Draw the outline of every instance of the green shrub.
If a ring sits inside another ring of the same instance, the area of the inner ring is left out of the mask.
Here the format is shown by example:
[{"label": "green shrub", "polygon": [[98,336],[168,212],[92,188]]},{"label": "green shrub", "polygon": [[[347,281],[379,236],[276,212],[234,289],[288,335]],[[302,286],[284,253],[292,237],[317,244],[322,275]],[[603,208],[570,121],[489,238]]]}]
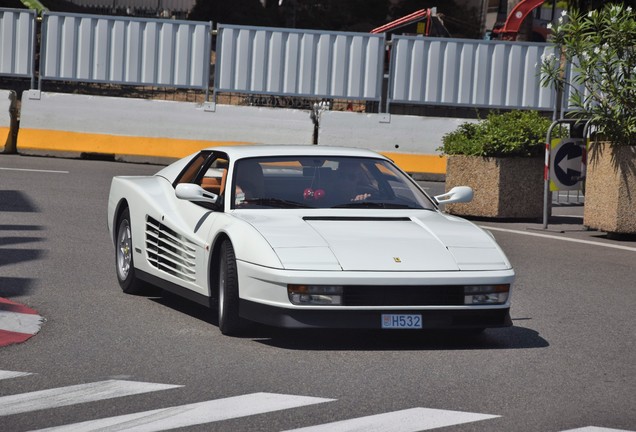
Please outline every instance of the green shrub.
[{"label": "green shrub", "polygon": [[[544,151],[547,132],[552,122],[535,111],[513,111],[501,114],[489,114],[487,118],[476,123],[467,122],[460,125],[456,130],[445,135],[442,139],[443,145],[437,149],[447,155],[468,155],[490,157],[529,157],[542,155]],[[555,129],[555,138],[559,131]]]}]

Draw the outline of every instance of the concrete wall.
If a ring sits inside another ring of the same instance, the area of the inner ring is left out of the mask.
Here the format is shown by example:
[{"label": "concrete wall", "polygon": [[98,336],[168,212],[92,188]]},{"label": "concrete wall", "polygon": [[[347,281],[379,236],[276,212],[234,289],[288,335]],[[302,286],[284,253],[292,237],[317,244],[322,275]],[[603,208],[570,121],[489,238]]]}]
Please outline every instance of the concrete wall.
[{"label": "concrete wall", "polygon": [[[313,144],[314,125],[310,111],[208,104],[39,92],[31,89],[23,94],[17,148],[19,153],[28,154],[75,156],[85,154],[111,155],[120,160],[156,162],[166,162],[192,153],[202,148],[218,145],[271,144]],[[406,172],[445,175],[446,161],[437,150],[444,134],[453,130],[466,119],[439,118],[346,112],[323,111],[320,115],[319,145],[330,145],[369,148],[389,156]]]},{"label": "concrete wall", "polygon": [[16,96],[15,92],[7,90],[0,90],[0,153],[7,152],[11,152],[15,151],[15,144],[12,139],[12,125],[11,112],[16,100]]},{"label": "concrete wall", "polygon": [[112,155],[121,160],[147,160],[180,158],[202,148],[218,145],[235,145],[261,143],[300,144],[311,144],[313,137],[313,124],[307,111],[252,107],[246,107],[167,101],[50,93],[31,90],[23,94],[18,142],[18,151],[23,154],[68,155],[78,155],[84,153],[95,153]]},{"label": "concrete wall", "polygon": [[415,173],[445,174],[446,170],[446,158],[441,156],[437,149],[442,143],[442,136],[456,129],[461,123],[474,120],[451,118],[444,118],[381,114],[370,114],[347,112],[325,111],[321,116],[319,139],[319,144],[369,148],[382,153],[390,157],[405,171]]}]

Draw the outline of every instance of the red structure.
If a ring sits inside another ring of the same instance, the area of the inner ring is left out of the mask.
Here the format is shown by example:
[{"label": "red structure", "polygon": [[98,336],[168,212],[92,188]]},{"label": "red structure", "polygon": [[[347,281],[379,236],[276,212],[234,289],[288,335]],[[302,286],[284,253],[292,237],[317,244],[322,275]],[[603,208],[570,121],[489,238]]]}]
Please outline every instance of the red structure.
[{"label": "red structure", "polygon": [[398,30],[420,22],[424,22],[424,29],[423,33],[417,32],[426,36],[450,37],[449,33],[444,26],[441,20],[434,9],[422,9],[371,30],[371,33],[375,34],[386,33],[391,33]]},{"label": "red structure", "polygon": [[[533,10],[541,6],[545,0],[523,0],[515,6],[511,12],[508,15],[503,27],[495,27],[493,30],[493,39],[508,40],[515,41],[521,26],[524,21]],[[547,34],[542,34],[545,41]],[[537,32],[538,31],[533,28],[533,31]],[[537,33],[541,34],[541,30]]]}]

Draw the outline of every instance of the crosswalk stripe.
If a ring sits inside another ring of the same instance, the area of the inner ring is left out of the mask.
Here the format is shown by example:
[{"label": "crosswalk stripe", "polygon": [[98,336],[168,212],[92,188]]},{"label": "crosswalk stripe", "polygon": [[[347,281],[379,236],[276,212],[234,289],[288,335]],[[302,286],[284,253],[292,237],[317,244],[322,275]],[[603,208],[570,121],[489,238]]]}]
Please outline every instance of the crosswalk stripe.
[{"label": "crosswalk stripe", "polygon": [[100,431],[155,432],[231,419],[309,405],[333,401],[334,399],[267,393],[254,393],[239,396],[160,409],[60,426],[38,430],[37,432],[83,432]]},{"label": "crosswalk stripe", "polygon": [[0,416],[16,414],[34,411],[108,399],[180,387],[183,386],[118,380],[107,380],[99,382],[63,387],[14,395],[0,397]]},{"label": "crosswalk stripe", "polygon": [[31,375],[31,373],[25,372],[6,371],[0,370],[0,380],[7,379],[15,378],[23,376]]},{"label": "crosswalk stripe", "polygon": [[355,431],[376,432],[413,432],[427,430],[500,417],[493,415],[423,408],[413,408],[404,410],[334,422],[330,423],[290,430],[286,432],[351,432]]}]

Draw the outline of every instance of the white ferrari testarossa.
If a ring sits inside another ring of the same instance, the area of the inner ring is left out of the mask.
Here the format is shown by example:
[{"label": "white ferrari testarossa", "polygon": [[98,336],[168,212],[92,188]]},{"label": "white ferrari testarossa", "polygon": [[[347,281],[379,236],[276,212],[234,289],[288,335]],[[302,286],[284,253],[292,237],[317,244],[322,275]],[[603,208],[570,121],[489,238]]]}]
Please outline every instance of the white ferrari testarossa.
[{"label": "white ferrari testarossa", "polygon": [[211,147],[175,162],[151,176],[125,176],[113,177],[108,204],[108,227],[115,246],[116,270],[120,285],[125,293],[138,293],[149,283],[207,306],[218,305],[218,323],[222,334],[235,334],[247,321],[288,328],[475,329],[510,326],[510,291],[515,275],[508,259],[489,233],[465,220],[440,212],[438,204],[472,200],[472,189],[461,186],[432,199],[411,178],[385,157],[369,150],[319,146],[261,146]]}]

